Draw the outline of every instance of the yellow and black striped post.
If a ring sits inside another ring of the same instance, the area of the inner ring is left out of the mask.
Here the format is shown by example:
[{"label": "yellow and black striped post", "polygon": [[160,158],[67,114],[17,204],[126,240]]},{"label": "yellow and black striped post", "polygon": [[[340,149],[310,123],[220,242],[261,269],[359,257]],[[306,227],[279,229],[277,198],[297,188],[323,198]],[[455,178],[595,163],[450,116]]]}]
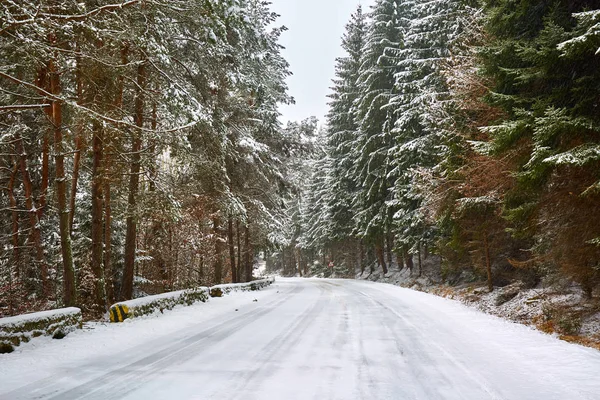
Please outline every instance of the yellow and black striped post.
[{"label": "yellow and black striped post", "polygon": [[127,306],[126,305],[116,304],[110,308],[110,321],[113,322],[122,322],[126,319],[128,318],[128,313],[129,311]]}]

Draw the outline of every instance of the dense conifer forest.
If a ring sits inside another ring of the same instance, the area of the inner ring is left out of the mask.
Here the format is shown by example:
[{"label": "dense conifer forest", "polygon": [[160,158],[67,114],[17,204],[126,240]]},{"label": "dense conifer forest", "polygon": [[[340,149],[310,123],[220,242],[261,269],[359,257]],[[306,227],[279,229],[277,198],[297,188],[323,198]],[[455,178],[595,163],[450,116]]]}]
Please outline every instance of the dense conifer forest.
[{"label": "dense conifer forest", "polygon": [[278,105],[293,102],[285,87],[289,69],[278,40],[283,31],[268,3],[260,0],[44,0],[38,1],[0,0],[0,317],[77,304],[89,318],[100,315],[116,300],[204,285],[251,280],[255,260],[264,256],[268,268],[286,275],[356,277],[376,270],[407,269],[418,276],[425,260],[433,261],[445,282],[459,282],[467,276],[487,282],[490,291],[518,278],[532,287],[547,279],[566,279],[579,285],[589,298],[600,293],[600,11],[596,0],[377,0],[370,10],[357,9],[349,21],[341,44],[347,55],[337,59],[327,118],[281,124]]},{"label": "dense conifer forest", "polygon": [[[600,280],[600,135],[598,111],[600,99],[600,12],[596,1],[534,1],[378,0],[368,13],[359,8],[348,23],[342,44],[347,56],[338,59],[326,125],[299,186],[304,189],[293,212],[288,244],[278,258],[288,274],[301,273],[352,277],[407,268],[418,277],[424,262],[433,263],[444,282],[486,281],[490,291],[518,279],[531,288],[545,281],[565,280],[579,284],[588,297],[596,294]],[[334,260],[334,270],[325,268]]]}]

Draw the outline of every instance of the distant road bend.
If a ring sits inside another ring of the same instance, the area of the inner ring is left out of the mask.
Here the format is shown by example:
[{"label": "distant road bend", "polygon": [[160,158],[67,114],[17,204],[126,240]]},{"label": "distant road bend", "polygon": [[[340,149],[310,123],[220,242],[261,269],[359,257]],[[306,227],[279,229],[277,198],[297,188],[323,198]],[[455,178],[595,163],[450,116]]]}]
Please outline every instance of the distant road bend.
[{"label": "distant road bend", "polygon": [[[0,400],[36,399],[125,399],[129,400],[184,399],[297,400],[358,399],[381,400],[385,399],[552,400],[600,399],[600,352],[562,342],[528,328],[485,315],[448,300],[391,286],[360,281],[281,279],[260,294],[259,300],[236,311],[227,305],[236,295],[214,301],[222,310],[206,319],[175,332],[140,341],[130,348],[120,351],[118,342],[82,360],[64,362],[38,379],[10,386],[10,371],[3,377],[0,365]],[[168,314],[143,322],[158,329],[169,319]],[[94,331],[70,340],[94,340]],[[200,315],[213,304],[209,304],[193,308]],[[123,336],[136,330],[126,326],[120,331]],[[12,362],[6,356],[0,362]]]}]

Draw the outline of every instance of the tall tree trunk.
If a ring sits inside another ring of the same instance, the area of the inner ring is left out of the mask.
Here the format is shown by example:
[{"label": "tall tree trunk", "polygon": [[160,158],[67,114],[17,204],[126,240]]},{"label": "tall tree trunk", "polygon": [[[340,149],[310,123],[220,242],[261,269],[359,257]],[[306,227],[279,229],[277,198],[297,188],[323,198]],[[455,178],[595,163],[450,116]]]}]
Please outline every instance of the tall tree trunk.
[{"label": "tall tree trunk", "polygon": [[230,258],[230,264],[232,280],[233,283],[238,283],[237,271],[236,266],[235,247],[234,243],[233,220],[229,217],[228,224],[228,239]]},{"label": "tall tree trunk", "polygon": [[[104,184],[104,267],[106,295],[110,303],[113,303],[116,299],[114,287],[114,275],[112,261],[112,197],[111,188],[112,156],[112,141],[110,136],[105,135],[105,141],[104,145],[105,153],[104,157],[105,161],[103,186]],[[116,112],[120,111],[123,105],[124,81],[124,73],[120,73],[118,80],[118,87],[116,97],[114,103]],[[127,65],[128,60],[129,46],[125,43],[121,49],[121,66]]]},{"label": "tall tree trunk", "polygon": [[[37,216],[38,220],[41,220],[47,204],[47,195],[49,184],[49,165],[50,141],[49,137],[52,135],[54,127],[50,126],[47,130],[44,130],[42,138],[42,161],[41,178],[39,202],[39,207],[37,207]],[[39,71],[37,84],[40,89],[52,92],[51,72],[49,70],[49,64]],[[54,123],[54,112],[53,107],[43,108],[47,118],[52,126]]]},{"label": "tall tree trunk", "polygon": [[388,274],[388,269],[385,261],[383,245],[379,244],[375,246],[376,255],[379,263],[382,268],[384,275]]},{"label": "tall tree trunk", "polygon": [[396,252],[396,258],[398,266],[398,270],[401,271],[404,269],[404,256],[403,251],[402,249],[398,249]]},{"label": "tall tree trunk", "polygon": [[69,231],[72,232],[73,230],[75,210],[76,210],[76,203],[77,187],[79,178],[80,164],[81,154],[83,146],[82,132],[82,128],[77,127],[77,131],[75,139],[75,152],[73,162],[73,169],[71,185],[70,207],[69,226]]},{"label": "tall tree trunk", "polygon": [[213,232],[215,236],[215,253],[214,276],[214,284],[218,284],[222,283],[222,276],[223,262],[222,255],[223,249],[219,226],[220,222],[218,217],[213,218]]},{"label": "tall tree trunk", "polygon": [[[133,281],[135,269],[135,256],[136,250],[137,228],[136,208],[139,185],[139,178],[141,163],[141,154],[142,134],[141,129],[133,131],[130,175],[128,201],[128,214],[126,220],[125,256],[121,298],[125,300],[132,298],[133,292]],[[135,122],[137,127],[142,128],[144,123],[144,111],[146,80],[145,61],[139,64],[137,72],[137,81],[135,103]]]},{"label": "tall tree trunk", "polygon": [[[106,176],[104,182],[104,261],[104,275],[106,296],[109,302],[112,303],[115,301],[113,278],[114,280],[112,265],[112,219],[111,196],[111,187]],[[108,167],[109,158],[105,157],[105,166]]]},{"label": "tall tree trunk", "polygon": [[364,245],[361,239],[359,242],[359,258],[358,262],[359,262],[360,273],[361,277],[363,275],[365,270],[364,253]]},{"label": "tall tree trunk", "polygon": [[309,267],[308,263],[306,259],[303,260],[304,275],[305,277],[309,275]]},{"label": "tall tree trunk", "polygon": [[[155,161],[153,160],[149,168],[149,179],[150,177],[149,185],[149,191],[155,191],[156,187],[156,182],[158,175],[158,171],[157,166]],[[155,132],[157,129],[158,118],[157,113],[157,104],[153,103],[151,118],[151,129]],[[150,154],[154,157],[158,157],[156,153],[156,144],[157,140],[154,138],[151,139]]]},{"label": "tall tree trunk", "polygon": [[14,191],[15,182],[18,171],[18,163],[15,162],[13,169],[11,173],[8,185],[8,193],[11,212],[12,228],[11,238],[12,250],[12,264],[14,265],[16,276],[20,277],[20,269],[21,263],[20,259],[19,236],[19,219],[18,206]]},{"label": "tall tree trunk", "polygon": [[418,250],[418,262],[419,272],[418,276],[421,277],[422,275],[422,247],[420,242],[419,241]]},{"label": "tall tree trunk", "polygon": [[405,246],[404,251],[403,249],[405,263],[408,268],[410,272],[410,275],[412,275],[413,270],[414,266],[413,259],[412,255],[410,254]]},{"label": "tall tree trunk", "polygon": [[241,232],[240,223],[239,219],[237,220],[236,221],[236,225],[237,247],[237,272],[238,282],[242,282],[242,275],[243,277],[241,266]]},{"label": "tall tree trunk", "polygon": [[246,282],[252,282],[252,272],[253,267],[252,262],[252,251],[250,241],[250,230],[248,225],[245,226],[244,248],[245,252],[244,256],[245,272]]},{"label": "tall tree trunk", "polygon": [[[281,254],[282,266],[283,272],[285,277],[289,276],[288,273],[286,265],[286,260],[285,256],[286,252],[286,248],[284,247],[283,246]],[[244,277],[246,276],[245,269],[244,271]]]},{"label": "tall tree trunk", "polygon": [[296,260],[297,270],[300,277],[302,277],[303,276],[302,263],[301,251],[300,250],[297,246],[294,246],[294,255]]},{"label": "tall tree trunk", "polygon": [[103,238],[104,231],[103,216],[103,181],[104,177],[103,170],[103,164],[104,129],[99,121],[93,121],[93,137],[92,141],[93,155],[91,196],[92,200],[91,217],[92,222],[91,231],[92,252],[91,253],[91,268],[94,275],[95,283],[94,298],[99,312],[105,308],[105,284],[103,266],[103,261],[104,257],[103,250],[104,243]]},{"label": "tall tree trunk", "polygon": [[[84,124],[81,120],[76,127],[76,132],[74,141],[75,143],[75,150],[73,162],[73,168],[71,185],[70,210],[69,231],[73,233],[74,218],[76,206],[77,185],[78,185],[80,166],[81,155],[83,144],[83,130]],[[81,105],[84,103],[83,94],[83,78],[81,62],[81,57],[76,55],[76,76],[77,98],[77,103]],[[77,42],[76,49],[78,54],[80,51],[79,42]]]},{"label": "tall tree trunk", "polygon": [[48,267],[45,259],[44,250],[41,238],[41,233],[38,215],[33,198],[33,187],[27,164],[27,155],[24,148],[22,137],[17,133],[15,136],[15,147],[16,151],[19,156],[19,164],[23,185],[25,197],[25,202],[29,215],[29,219],[31,231],[30,238],[35,249],[36,259],[40,269],[40,276],[42,284],[42,291],[45,297],[50,293],[50,289],[48,279]]},{"label": "tall tree trunk", "polygon": [[494,289],[493,285],[493,281],[491,265],[490,249],[489,244],[488,233],[484,231],[484,244],[485,258],[487,278],[487,281],[489,292],[492,292]]},{"label": "tall tree trunk", "polygon": [[393,235],[389,232],[386,236],[386,251],[387,261],[389,268],[392,268],[393,260]]},{"label": "tall tree trunk", "polygon": [[[54,131],[55,174],[56,194],[59,219],[59,227],[61,243],[61,250],[63,266],[64,302],[65,306],[74,306],[76,303],[76,293],[75,272],[74,268],[69,227],[69,210],[67,206],[67,187],[64,163],[63,133],[62,120],[62,105],[60,101],[52,100],[52,107]],[[60,76],[53,61],[50,61],[49,66],[51,93],[54,95],[59,95],[61,90],[60,83]]]},{"label": "tall tree trunk", "polygon": [[[42,219],[45,210],[47,206],[47,195],[49,183],[49,133],[46,131],[44,131],[42,147],[42,178],[40,190],[39,205],[37,209],[38,215],[38,219]],[[47,107],[46,109],[48,113],[52,114],[54,109],[53,107]],[[49,119],[53,122],[53,116]]]}]

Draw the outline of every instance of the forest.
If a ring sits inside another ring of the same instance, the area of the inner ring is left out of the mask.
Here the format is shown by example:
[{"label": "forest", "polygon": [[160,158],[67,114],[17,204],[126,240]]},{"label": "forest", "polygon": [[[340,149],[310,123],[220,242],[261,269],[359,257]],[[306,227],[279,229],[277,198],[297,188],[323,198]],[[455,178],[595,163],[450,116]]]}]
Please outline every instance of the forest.
[{"label": "forest", "polygon": [[588,297],[597,296],[600,283],[600,12],[596,0],[376,0],[371,10],[358,9],[348,23],[341,44],[347,55],[337,59],[327,118],[321,124],[314,118],[282,125],[278,106],[294,102],[285,85],[291,69],[281,53],[280,35],[285,31],[265,1],[257,0],[0,0],[0,316],[77,305],[89,319],[102,315],[113,301],[204,285],[253,280],[253,267],[260,253],[267,260],[267,268],[288,276],[330,274],[326,266],[334,261],[335,276],[353,278],[376,270],[405,269],[420,275],[424,260],[433,260],[445,282],[456,283],[468,275],[486,282],[490,291],[518,278],[534,286],[547,279],[566,279],[580,285]]},{"label": "forest", "polygon": [[384,274],[407,268],[415,277],[422,274],[424,262],[432,264],[444,283],[485,282],[490,291],[519,279],[529,287],[559,280],[577,283],[589,298],[597,293],[600,277],[600,118],[600,10],[596,1],[534,1],[378,0],[368,13],[359,8],[348,22],[342,44],[347,56],[337,59],[328,117],[310,159],[296,183],[303,189],[291,211],[286,244],[273,262],[288,273],[343,277],[368,276],[378,269]]}]

